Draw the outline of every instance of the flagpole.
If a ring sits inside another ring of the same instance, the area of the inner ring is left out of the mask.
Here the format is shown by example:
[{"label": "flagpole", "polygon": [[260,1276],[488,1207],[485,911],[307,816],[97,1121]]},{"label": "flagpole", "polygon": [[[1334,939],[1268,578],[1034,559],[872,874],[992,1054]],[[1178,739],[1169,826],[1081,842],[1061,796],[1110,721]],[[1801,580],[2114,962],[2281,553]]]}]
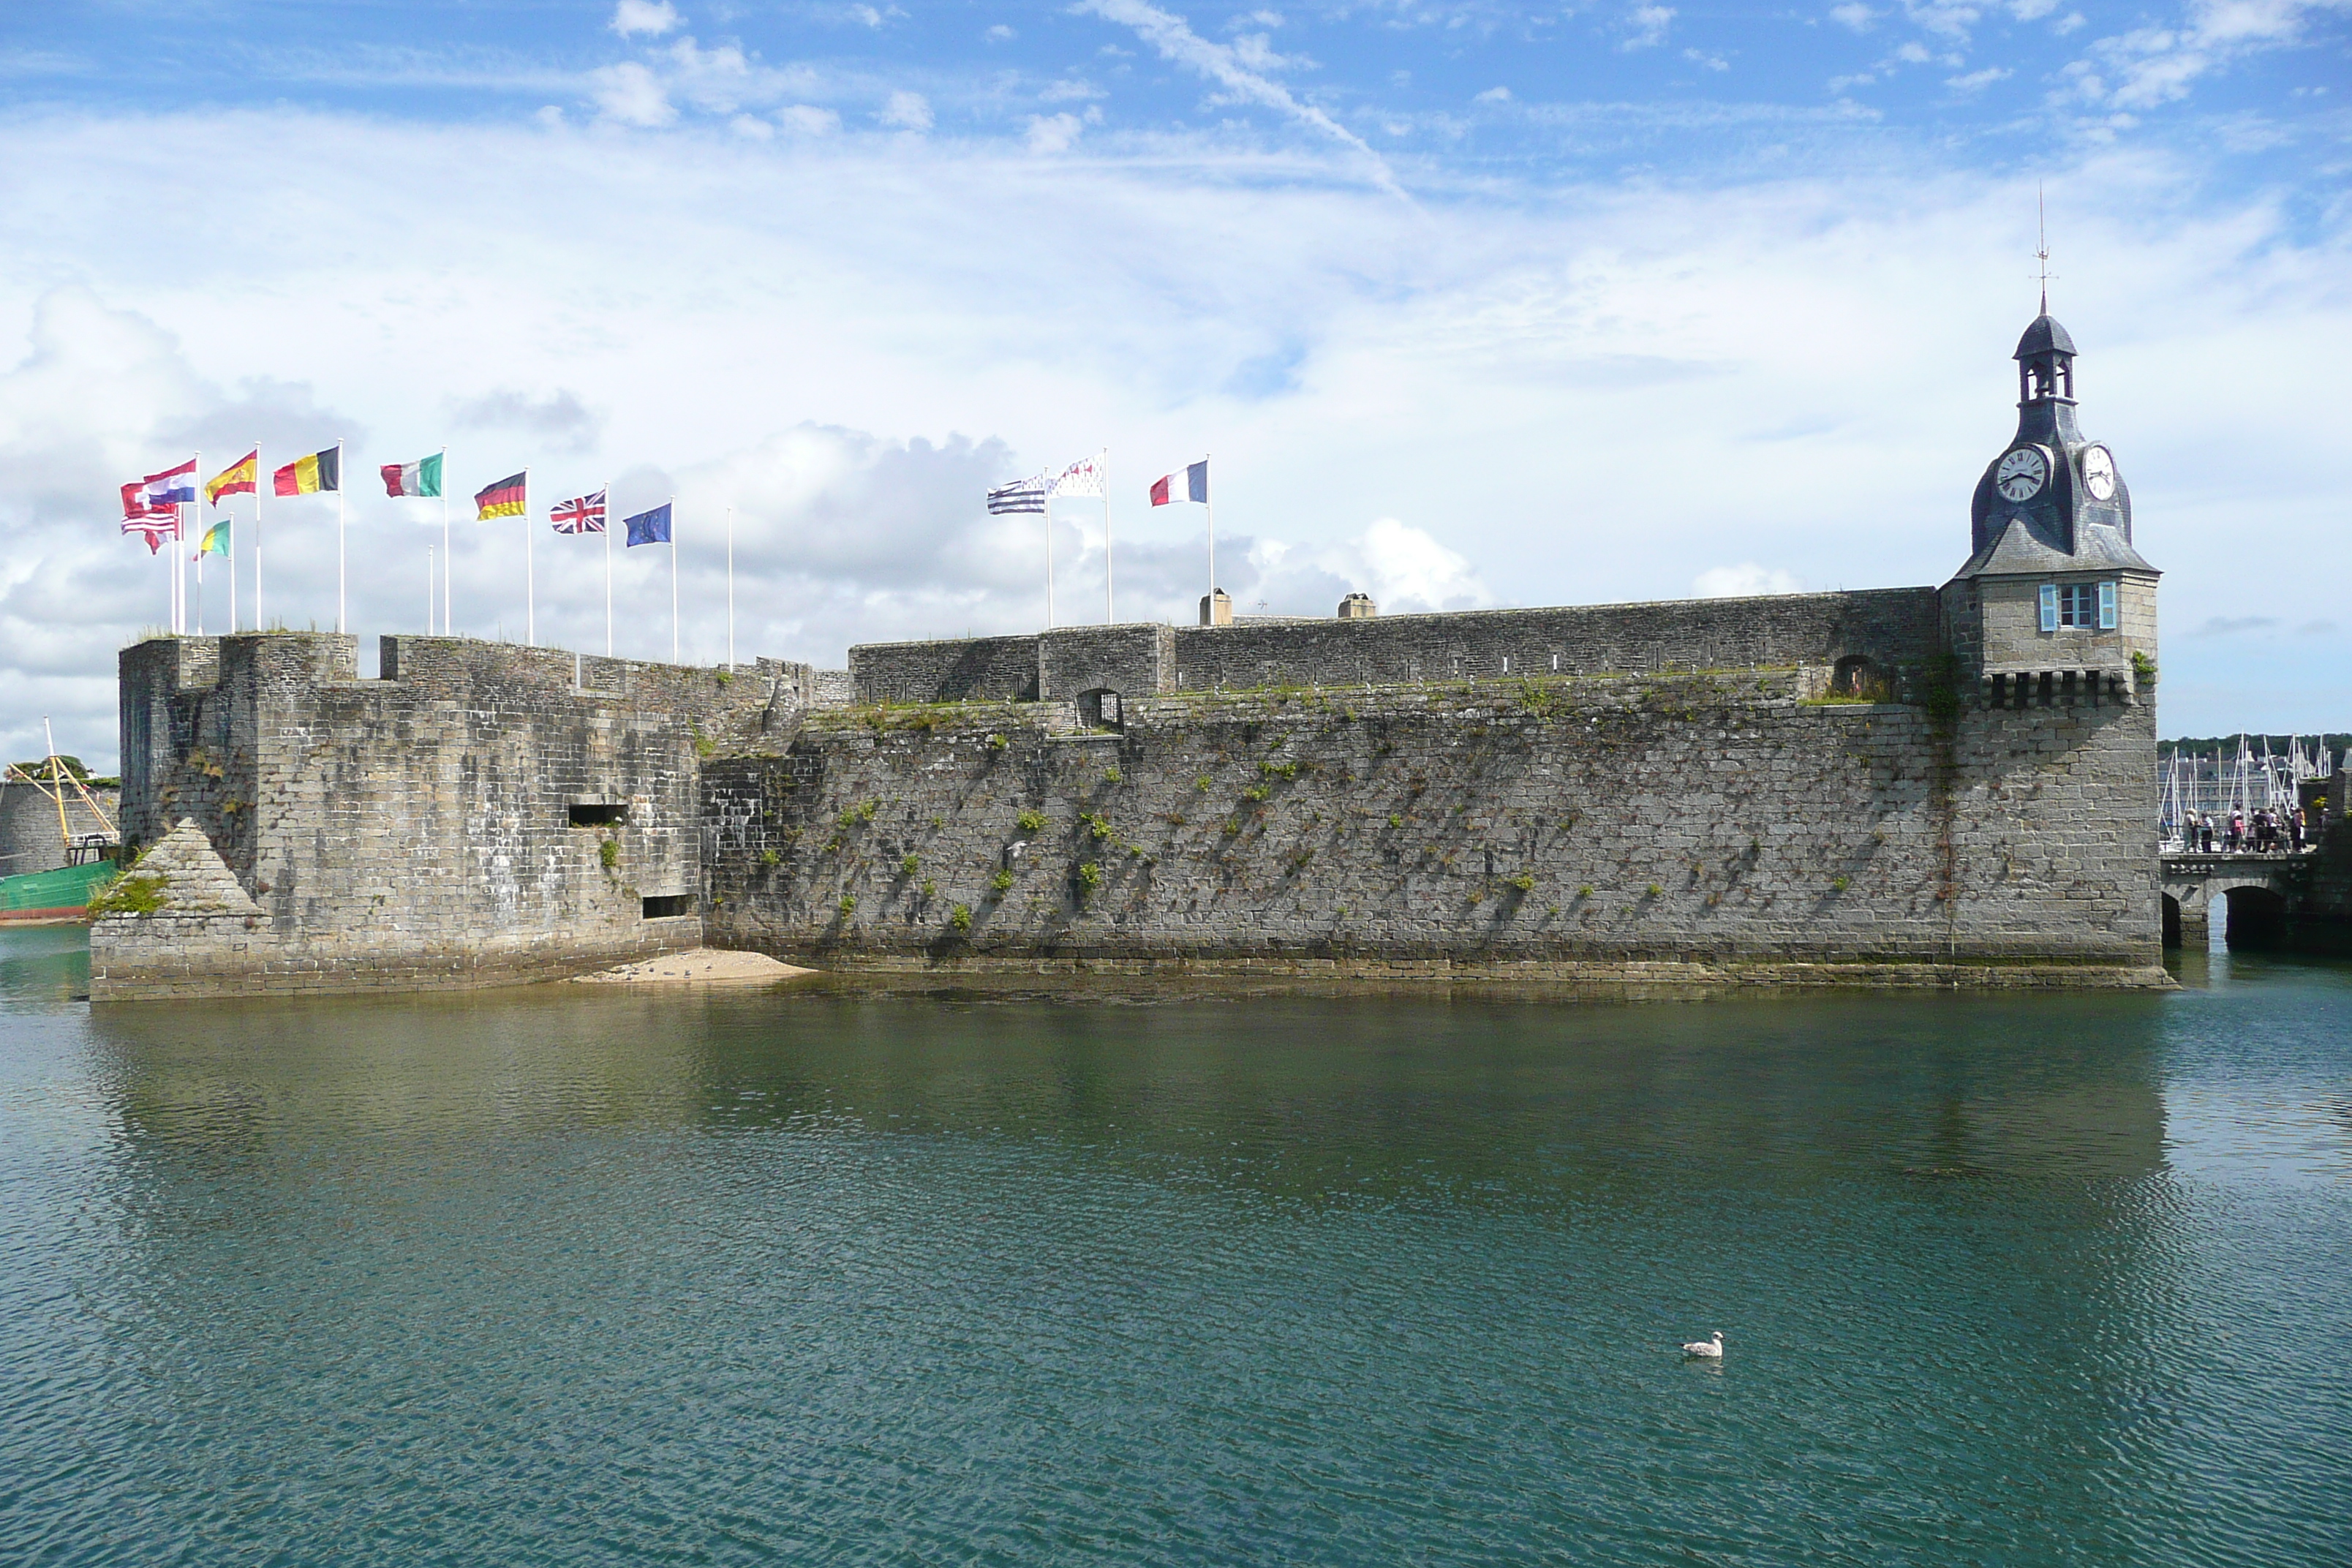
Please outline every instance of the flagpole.
[{"label": "flagpole", "polygon": [[435,547],[428,543],[428,554],[426,593],[427,616],[426,636],[431,636],[433,616],[435,605]]},{"label": "flagpole", "polygon": [[265,470],[265,465],[259,456],[260,447],[257,439],[255,446],[256,481],[254,492],[256,515],[255,549],[253,554],[253,568],[256,584],[256,633],[266,630],[263,611],[261,496],[260,476]]},{"label": "flagpole", "polygon": [[[191,472],[192,499],[187,509],[194,513],[201,544],[202,514],[201,491],[194,488],[201,484],[202,458],[200,450],[194,454],[194,467]],[[202,636],[202,560],[200,552],[195,562],[196,592],[193,619],[197,636]],[[179,570],[184,574],[186,564],[183,563]],[[178,514],[175,505],[175,522]]]},{"label": "flagpole", "polygon": [[669,521],[672,565],[673,609],[673,666],[679,662],[678,595],[677,590],[677,527],[675,511],[675,495],[669,500],[670,517]]},{"label": "flagpole", "polygon": [[528,465],[523,472],[523,516],[525,520],[526,538],[527,618],[527,646],[535,647],[535,563],[534,543],[535,531],[531,526],[529,498],[529,469]]},{"label": "flagpole", "polygon": [[1051,630],[1054,625],[1053,557],[1051,535],[1051,491],[1044,499],[1044,505],[1046,577],[1046,629]]},{"label": "flagpole", "polygon": [[610,512],[613,509],[610,501],[608,479],[603,492],[604,499],[604,514],[602,530],[603,535],[606,622],[606,658],[614,657],[613,599],[612,586],[611,525]]},{"label": "flagpole", "polygon": [[727,667],[730,674],[735,667],[735,609],[733,585],[733,555],[732,507],[730,503],[726,509],[727,604],[728,607],[728,646]]},{"label": "flagpole", "polygon": [[441,449],[438,488],[444,503],[444,524],[442,595],[442,637],[451,637],[450,584],[454,557],[451,548],[449,498],[447,489],[449,478],[446,471],[446,446]]},{"label": "flagpole", "polygon": [[339,636],[346,634],[345,597],[346,594],[345,549],[345,495],[343,439],[339,437],[337,444],[338,546],[338,609],[337,632]]},{"label": "flagpole", "polygon": [[1116,625],[1113,595],[1111,496],[1108,462],[1108,448],[1101,451],[1099,462],[1101,469],[1101,489],[1104,501],[1106,538],[1106,625]]},{"label": "flagpole", "polygon": [[[233,516],[224,520],[231,529],[228,538],[229,584],[231,635],[235,634],[242,628],[238,609],[238,596],[236,576],[236,561]],[[256,486],[257,491],[257,473]]]},{"label": "flagpole", "polygon": [[[1209,598],[1207,625],[1214,626],[1215,597],[1217,591],[1216,576],[1214,566],[1213,500],[1205,498],[1203,503],[1207,517],[1209,582]],[[1208,463],[1213,455],[1204,452],[1203,463]]]}]

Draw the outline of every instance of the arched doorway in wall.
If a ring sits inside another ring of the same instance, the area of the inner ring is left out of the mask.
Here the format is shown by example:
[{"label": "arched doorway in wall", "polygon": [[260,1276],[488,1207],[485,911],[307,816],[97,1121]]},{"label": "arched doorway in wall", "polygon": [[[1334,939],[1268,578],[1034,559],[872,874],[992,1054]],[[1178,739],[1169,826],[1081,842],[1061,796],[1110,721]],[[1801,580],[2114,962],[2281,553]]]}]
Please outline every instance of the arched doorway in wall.
[{"label": "arched doorway in wall", "polygon": [[1117,730],[1123,728],[1123,706],[1118,692],[1106,688],[1097,688],[1078,693],[1076,703],[1080,722],[1089,727]]},{"label": "arched doorway in wall", "polygon": [[2161,899],[2161,945],[2168,950],[2181,948],[2183,944],[2182,912],[2179,901],[2169,894],[2162,894]]},{"label": "arched doorway in wall", "polygon": [[2266,889],[2248,886],[2234,888],[2222,896],[2225,906],[2222,926],[2226,945],[2233,951],[2258,951],[2282,944],[2285,932],[2285,900],[2280,895]]},{"label": "arched doorway in wall", "polygon": [[1834,667],[1832,680],[1832,693],[1843,697],[1883,700],[1889,696],[1890,684],[1878,664],[1865,656],[1853,655],[1839,659]]}]

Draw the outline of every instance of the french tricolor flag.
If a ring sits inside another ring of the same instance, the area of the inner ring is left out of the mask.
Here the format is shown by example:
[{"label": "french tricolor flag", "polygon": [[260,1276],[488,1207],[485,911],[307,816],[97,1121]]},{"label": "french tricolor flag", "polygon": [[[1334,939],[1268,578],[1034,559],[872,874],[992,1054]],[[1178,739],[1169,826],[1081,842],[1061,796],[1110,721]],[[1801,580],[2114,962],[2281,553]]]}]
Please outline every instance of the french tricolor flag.
[{"label": "french tricolor flag", "polygon": [[1209,499],[1208,477],[1209,462],[1204,459],[1178,473],[1171,473],[1155,481],[1150,490],[1150,504],[1156,506],[1183,501],[1205,504]]},{"label": "french tricolor flag", "polygon": [[152,507],[194,503],[196,500],[196,459],[193,458],[180,466],[144,478],[147,503]]}]

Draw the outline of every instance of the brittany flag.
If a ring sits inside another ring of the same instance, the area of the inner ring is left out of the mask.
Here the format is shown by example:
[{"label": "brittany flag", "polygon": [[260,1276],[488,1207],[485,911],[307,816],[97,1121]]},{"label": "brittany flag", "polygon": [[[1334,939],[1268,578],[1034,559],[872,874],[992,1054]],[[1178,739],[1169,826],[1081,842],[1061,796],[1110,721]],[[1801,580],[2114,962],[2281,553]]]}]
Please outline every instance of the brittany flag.
[{"label": "brittany flag", "polygon": [[258,456],[257,447],[244,458],[232,465],[205,483],[205,491],[206,500],[216,507],[224,496],[237,493],[257,494]]},{"label": "brittany flag", "polygon": [[603,534],[606,527],[606,492],[601,489],[594,493],[562,502],[551,510],[551,518],[554,531],[562,534]]},{"label": "brittany flag", "polygon": [[1180,473],[1171,473],[1155,481],[1150,489],[1150,504],[1157,506],[1178,502],[1207,503],[1209,498],[1208,477],[1209,462],[1205,459],[1190,466]]}]

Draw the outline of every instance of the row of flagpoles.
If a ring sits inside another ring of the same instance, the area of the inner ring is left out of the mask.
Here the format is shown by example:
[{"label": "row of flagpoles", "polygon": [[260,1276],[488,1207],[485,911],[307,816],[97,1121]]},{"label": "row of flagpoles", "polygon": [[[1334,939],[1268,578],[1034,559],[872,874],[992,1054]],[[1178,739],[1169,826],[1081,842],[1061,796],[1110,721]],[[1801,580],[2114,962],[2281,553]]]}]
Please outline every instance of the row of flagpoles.
[{"label": "row of flagpoles", "polygon": [[[992,488],[986,492],[987,510],[992,515],[1040,515],[1045,518],[1045,624],[1049,629],[1055,623],[1053,555],[1051,527],[1053,501],[1061,499],[1100,499],[1105,528],[1106,624],[1116,623],[1112,553],[1112,526],[1107,449],[1049,474],[1045,472]],[[1209,594],[1213,604],[1217,591],[1214,560],[1213,509],[1210,502],[1208,456],[1199,461],[1152,481],[1148,492],[1151,506],[1187,502],[1203,505],[1207,516]]]},{"label": "row of flagpoles", "polygon": [[[184,542],[191,521],[201,522],[196,479],[202,466],[200,452],[187,461],[121,486],[122,533],[143,537],[152,553],[161,553],[165,541]],[[278,498],[332,493],[337,502],[338,592],[336,631],[346,631],[343,444],[340,442],[272,471],[270,491]],[[446,449],[411,463],[383,465],[378,471],[389,498],[439,498],[444,501],[439,610],[443,636],[451,632],[450,509],[443,484]],[[259,444],[202,486],[203,500],[219,512],[233,495],[252,495],[253,626],[264,626]],[[606,654],[614,653],[611,555],[606,487],[551,507],[549,522],[560,535],[604,535]],[[665,543],[670,546],[673,663],[680,653],[674,497],[659,506],[623,518],[626,547]],[[224,514],[203,532],[194,556],[200,608],[204,557],[213,553],[226,558],[230,573],[230,630],[241,628],[236,590],[236,559],[232,518]],[[529,468],[476,491],[477,521],[529,515]],[[174,636],[189,629],[184,578],[175,549],[169,583],[169,620]],[[526,528],[526,643],[535,647],[535,529]],[[734,665],[732,508],[727,523],[728,664]],[[431,558],[428,551],[428,634],[432,631]]]},{"label": "row of flagpoles", "polygon": [[[985,500],[991,515],[1042,515],[1045,521],[1045,626],[1055,625],[1051,505],[1055,500],[1095,499],[1103,502],[1106,621],[1116,622],[1108,449],[1048,474],[1044,472],[990,489]],[[200,626],[204,558],[220,554],[229,564],[231,631],[240,630],[234,527],[223,503],[238,493],[252,496],[253,626],[264,626],[260,445],[254,449],[202,484],[203,500],[223,515],[203,531],[194,555]],[[203,521],[197,503],[201,453],[187,461],[121,486],[122,533],[142,535],[153,554],[185,539],[188,522]],[[269,490],[281,499],[331,493],[336,497],[338,573],[336,631],[347,630],[343,442],[273,469]],[[446,448],[412,462],[382,465],[378,471],[389,498],[441,498],[443,504],[439,616],[443,636],[451,630],[451,514],[444,480]],[[606,654],[614,652],[612,571],[606,488],[557,503],[550,511],[550,525],[559,534],[604,536]],[[1148,489],[1150,505],[1202,504],[1208,519],[1208,583],[1212,602],[1216,593],[1213,515],[1205,458],[1154,480]],[[674,497],[661,505],[623,519],[626,548],[653,543],[670,546],[673,663],[680,654]],[[474,493],[478,521],[529,514],[530,468],[526,468]],[[176,549],[169,583],[169,624],[174,636],[188,631],[185,582]],[[535,529],[526,527],[526,644],[535,646]],[[735,664],[732,508],[727,513],[728,665]],[[432,632],[432,563],[428,550],[427,633]]]}]

